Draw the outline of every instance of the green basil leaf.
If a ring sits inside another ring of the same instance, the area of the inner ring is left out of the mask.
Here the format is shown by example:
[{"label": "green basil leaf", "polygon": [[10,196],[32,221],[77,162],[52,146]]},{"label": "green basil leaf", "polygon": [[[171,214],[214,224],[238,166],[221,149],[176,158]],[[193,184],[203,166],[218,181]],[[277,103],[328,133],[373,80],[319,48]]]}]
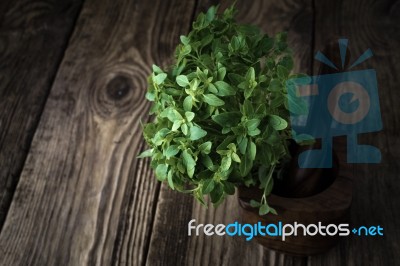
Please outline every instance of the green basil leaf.
[{"label": "green basil leaf", "polygon": [[173,107],[168,107],[159,115],[162,117],[167,117],[171,122],[175,122],[177,120],[182,120],[183,118],[178,111],[172,108]]},{"label": "green basil leaf", "polygon": [[234,152],[236,152],[236,145],[234,143],[230,143],[227,147],[228,149]]},{"label": "green basil leaf", "polygon": [[169,174],[167,176],[169,187],[170,185],[170,188],[174,190],[175,189],[173,179],[173,174],[171,170],[167,173]]},{"label": "green basil leaf", "polygon": [[188,127],[184,122],[181,126],[181,130],[184,135],[186,136],[188,133]]},{"label": "green basil leaf", "polygon": [[185,116],[187,121],[189,122],[192,121],[195,116],[196,115],[192,112],[185,112]]},{"label": "green basil leaf", "polygon": [[272,158],[269,146],[266,144],[264,144],[261,149],[260,148],[258,153],[260,160],[263,164],[264,165],[270,165],[272,161]]},{"label": "green basil leaf", "polygon": [[185,111],[191,111],[193,103],[192,98],[192,96],[188,95],[190,96],[186,96],[185,100],[184,98],[183,106]]},{"label": "green basil leaf", "polygon": [[248,135],[253,137],[258,135],[262,132],[257,128],[253,130],[249,130],[248,133]]},{"label": "green basil leaf", "polygon": [[217,106],[215,107],[221,106],[225,104],[225,102],[216,96],[212,94],[204,94],[203,97],[204,97],[204,101],[210,105],[213,106]]},{"label": "green basil leaf", "polygon": [[232,160],[230,156],[227,156],[223,157],[223,158],[221,162],[221,171],[228,171],[231,165]]},{"label": "green basil leaf", "polygon": [[199,150],[203,153],[205,154],[209,154],[211,150],[212,144],[212,142],[210,141],[208,141],[204,143],[199,146]]},{"label": "green basil leaf", "polygon": [[195,190],[194,194],[193,194],[196,200],[202,205],[206,207],[207,207],[207,203],[205,202],[204,197],[201,190]]},{"label": "green basil leaf", "polygon": [[251,160],[254,161],[256,156],[256,146],[254,142],[250,141],[248,147],[248,153]]},{"label": "green basil leaf", "polygon": [[190,129],[190,140],[197,140],[207,135],[207,132],[199,127],[195,126],[192,126]]},{"label": "green basil leaf", "polygon": [[271,108],[274,109],[281,107],[283,105],[285,105],[286,108],[285,101],[285,96],[283,94],[279,93],[277,93],[271,101],[270,104]]},{"label": "green basil leaf", "polygon": [[287,128],[288,124],[287,121],[280,117],[276,115],[270,115],[269,118],[270,123],[272,127],[276,130],[282,130],[286,128]]},{"label": "green basil leaf", "polygon": [[156,168],[155,173],[158,180],[161,181],[165,180],[167,177],[167,175],[168,165],[163,164],[159,164]]},{"label": "green basil leaf", "polygon": [[231,130],[232,129],[228,127],[224,127],[221,131],[222,134],[226,134],[230,132]]},{"label": "green basil leaf", "polygon": [[167,74],[165,73],[161,73],[159,74],[155,76],[154,75],[153,81],[158,85],[162,84],[166,78],[167,76]]},{"label": "green basil leaf", "polygon": [[183,94],[182,90],[179,90],[171,88],[166,88],[165,91],[166,94],[174,96],[179,96],[183,95]]},{"label": "green basil leaf", "polygon": [[277,212],[274,208],[270,207],[269,208],[269,212],[275,215],[277,215]]},{"label": "green basil leaf", "polygon": [[245,99],[249,99],[252,95],[254,88],[254,87],[250,85],[246,87],[244,93]]},{"label": "green basil leaf", "polygon": [[203,47],[209,44],[213,41],[214,37],[213,35],[209,35],[205,36],[204,38],[202,38],[201,42],[201,46],[203,46]]},{"label": "green basil leaf", "polygon": [[242,111],[245,116],[249,116],[248,117],[253,115],[254,113],[254,109],[252,104],[251,101],[247,100],[245,100],[242,107]]},{"label": "green basil leaf", "polygon": [[224,112],[226,113],[221,113],[217,115],[213,115],[212,118],[213,121],[217,123],[223,127],[230,127],[237,126],[240,121],[241,117],[242,116],[240,112]]},{"label": "green basil leaf", "polygon": [[190,39],[187,37],[183,35],[182,36],[181,34],[180,39],[182,43],[182,44],[187,45],[190,43]]},{"label": "green basil leaf", "polygon": [[293,96],[289,94],[288,96],[289,108],[290,112],[295,115],[306,115],[308,112],[308,106],[304,99],[303,99],[299,97]]},{"label": "green basil leaf", "polygon": [[271,80],[269,85],[268,90],[272,92],[276,92],[281,91],[282,86],[281,85],[280,81],[276,79],[272,79],[274,80]]},{"label": "green basil leaf", "polygon": [[250,200],[250,206],[254,208],[259,208],[261,205],[261,203],[254,200]]},{"label": "green basil leaf", "polygon": [[224,181],[223,184],[223,189],[226,194],[230,195],[234,195],[235,193],[235,187],[233,183],[226,181]]},{"label": "green basil leaf", "polygon": [[250,67],[247,72],[246,75],[246,77],[245,77],[248,82],[251,82],[255,80],[255,71],[253,67]]},{"label": "green basil leaf", "polygon": [[267,189],[265,191],[265,195],[269,195],[272,191],[274,182],[274,180],[275,179],[271,178],[267,181],[269,182],[265,185],[267,185]]},{"label": "green basil leaf", "polygon": [[193,176],[194,172],[196,164],[196,163],[192,156],[186,151],[186,150],[182,152],[182,154],[183,160],[186,167],[187,173],[191,179]]},{"label": "green basil leaf", "polygon": [[268,214],[270,210],[269,206],[267,204],[263,204],[263,206],[262,204],[259,210],[259,215],[263,216],[264,215]]},{"label": "green basil leaf", "polygon": [[150,101],[155,101],[155,94],[152,92],[148,91],[145,96],[146,99]]},{"label": "green basil leaf", "polygon": [[314,143],[315,143],[315,138],[313,136],[306,134],[292,134],[295,141],[301,145],[310,145]]},{"label": "green basil leaf", "polygon": [[239,143],[238,144],[239,149],[242,154],[246,154],[245,153],[247,149],[248,140],[247,138],[243,138],[241,142]]},{"label": "green basil leaf", "polygon": [[274,39],[272,38],[270,38],[266,36],[266,37],[263,38],[260,43],[260,47],[261,49],[264,53],[270,51],[272,48],[274,44]]},{"label": "green basil leaf", "polygon": [[217,7],[215,6],[211,6],[208,10],[206,14],[205,13],[205,17],[206,21],[211,22],[213,20],[214,20],[217,10]]},{"label": "green basil leaf", "polygon": [[290,70],[292,69],[294,64],[293,60],[291,56],[286,56],[278,63],[281,65],[285,67],[286,69]]},{"label": "green basil leaf", "polygon": [[251,119],[247,121],[246,122],[245,124],[248,130],[251,131],[256,129],[259,125],[261,121],[259,120],[261,119],[254,118],[256,119]]},{"label": "green basil leaf", "polygon": [[244,177],[248,175],[251,170],[251,169],[253,165],[253,160],[251,160],[250,155],[246,153],[244,156],[240,165],[240,173],[242,177]]},{"label": "green basil leaf", "polygon": [[153,155],[153,149],[149,149],[144,151],[139,155],[138,154],[137,158],[141,158],[150,157]]},{"label": "green basil leaf", "polygon": [[201,161],[204,166],[211,170],[213,169],[214,165],[210,157],[211,156],[206,155],[202,155],[202,159]]},{"label": "green basil leaf", "polygon": [[223,81],[218,81],[214,83],[216,87],[218,90],[218,96],[228,96],[235,95],[236,92],[234,88],[232,87],[227,83]]},{"label": "green basil leaf", "polygon": [[162,69],[156,65],[154,64],[153,63],[152,68],[153,72],[157,74],[164,73]]},{"label": "green basil leaf", "polygon": [[218,94],[218,91],[214,84],[210,83],[208,87],[209,92],[210,92],[214,94]]},{"label": "green basil leaf", "polygon": [[245,79],[244,77],[239,75],[235,73],[228,73],[227,76],[228,78],[232,85],[233,84],[238,84],[246,80]]},{"label": "green basil leaf", "polygon": [[222,67],[218,69],[218,78],[219,80],[223,80],[225,78],[226,72],[226,68],[224,67]]},{"label": "green basil leaf", "polygon": [[219,150],[223,150],[227,149],[227,146],[236,138],[233,136],[227,136],[222,143],[218,146],[216,150],[219,151]]},{"label": "green basil leaf", "polygon": [[231,157],[232,155],[232,160],[236,162],[241,163],[241,160],[239,156],[237,155],[239,154],[233,153],[232,153]]},{"label": "green basil leaf", "polygon": [[176,155],[179,151],[178,145],[170,145],[165,152],[165,156],[169,158],[170,157],[172,157]]},{"label": "green basil leaf", "polygon": [[183,75],[179,75],[178,77],[177,75],[176,81],[180,87],[185,87],[189,85],[190,84],[188,79],[187,76]]},{"label": "green basil leaf", "polygon": [[282,79],[286,79],[288,77],[289,73],[289,72],[284,66],[280,65],[278,65],[277,68],[277,73],[279,78]]},{"label": "green basil leaf", "polygon": [[202,193],[204,194],[208,194],[214,189],[215,185],[215,183],[213,179],[211,178],[212,179],[208,179],[204,180],[202,188]]},{"label": "green basil leaf", "polygon": [[220,202],[223,198],[224,193],[222,185],[220,183],[216,183],[214,188],[211,192],[210,195],[212,203],[215,203],[213,204]]},{"label": "green basil leaf", "polygon": [[173,125],[171,130],[173,131],[177,131],[181,125],[182,123],[182,121],[181,120],[177,120],[173,122]]},{"label": "green basil leaf", "polygon": [[181,57],[189,54],[191,51],[192,50],[191,45],[187,44],[188,45],[183,45],[181,50],[179,56],[181,56]]}]

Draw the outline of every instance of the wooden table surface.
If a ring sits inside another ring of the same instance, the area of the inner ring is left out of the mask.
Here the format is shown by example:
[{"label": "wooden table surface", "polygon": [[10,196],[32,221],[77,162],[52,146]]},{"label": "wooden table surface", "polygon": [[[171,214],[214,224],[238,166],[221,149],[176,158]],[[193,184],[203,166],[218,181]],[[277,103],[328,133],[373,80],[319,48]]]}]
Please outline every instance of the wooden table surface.
[{"label": "wooden table surface", "polygon": [[136,160],[137,153],[146,148],[142,139],[140,121],[148,120],[149,103],[144,100],[147,76],[153,63],[164,66],[171,63],[171,57],[180,35],[187,33],[196,14],[206,9],[216,1],[182,0],[1,0],[0,6],[0,265],[281,265],[400,265],[400,133],[400,1],[346,0],[314,0],[238,1],[238,21],[257,24],[269,35],[284,30],[289,32],[289,42],[295,53],[297,71],[314,74],[320,65],[313,60],[313,55],[336,37],[348,37],[353,60],[369,47],[375,55],[361,66],[376,69],[384,129],[380,132],[362,135],[362,141],[379,147],[383,157],[382,163],[375,165],[357,165],[354,170],[354,195],[351,213],[351,225],[382,225],[385,233],[383,237],[348,237],[326,254],[305,258],[291,257],[264,249],[255,242],[247,242],[241,237],[187,237],[187,224],[193,217],[199,223],[229,223],[238,219],[238,205],[236,197],[231,197],[217,209],[200,207],[190,196],[179,194],[156,182],[147,160]]}]

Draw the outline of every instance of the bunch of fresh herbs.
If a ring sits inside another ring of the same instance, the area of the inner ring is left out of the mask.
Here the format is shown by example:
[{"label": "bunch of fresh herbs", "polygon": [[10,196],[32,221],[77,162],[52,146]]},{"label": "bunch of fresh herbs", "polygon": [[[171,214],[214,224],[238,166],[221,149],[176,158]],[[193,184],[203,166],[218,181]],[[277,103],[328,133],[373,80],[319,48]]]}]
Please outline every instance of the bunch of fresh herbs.
[{"label": "bunch of fresh herbs", "polygon": [[267,198],[273,187],[273,174],[276,166],[288,155],[287,140],[291,136],[288,126],[287,93],[285,85],[293,66],[292,56],[286,42],[286,35],[282,32],[271,38],[263,33],[255,26],[238,24],[234,18],[236,10],[232,6],[219,15],[216,7],[211,7],[206,14],[199,14],[188,36],[181,36],[181,42],[176,49],[175,63],[167,72],[153,64],[153,72],[149,78],[149,85],[146,98],[153,102],[150,113],[155,116],[154,122],[145,124],[143,129],[145,140],[151,148],[143,153],[139,157],[151,156],[151,165],[159,181],[166,181],[172,189],[193,194],[198,201],[205,205],[204,195],[209,195],[213,204],[218,204],[227,196],[235,193],[235,186],[243,185],[247,186],[258,185],[263,191],[262,199],[251,202],[252,206],[259,207],[260,215],[277,212],[267,204]]}]

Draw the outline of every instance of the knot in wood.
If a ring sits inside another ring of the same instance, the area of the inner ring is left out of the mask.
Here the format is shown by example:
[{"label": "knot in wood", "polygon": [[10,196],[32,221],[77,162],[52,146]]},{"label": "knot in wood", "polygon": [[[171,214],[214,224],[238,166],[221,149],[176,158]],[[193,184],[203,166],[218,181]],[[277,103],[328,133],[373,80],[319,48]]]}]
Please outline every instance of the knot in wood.
[{"label": "knot in wood", "polygon": [[131,115],[140,104],[144,96],[146,89],[146,74],[140,69],[134,66],[122,64],[103,68],[99,71],[95,72],[89,97],[89,100],[95,113],[104,119],[109,119],[120,118]]},{"label": "knot in wood", "polygon": [[106,91],[107,95],[110,99],[111,100],[118,101],[123,99],[123,98],[128,96],[131,90],[133,90],[132,86],[132,82],[128,77],[119,75],[110,80],[106,86]]}]

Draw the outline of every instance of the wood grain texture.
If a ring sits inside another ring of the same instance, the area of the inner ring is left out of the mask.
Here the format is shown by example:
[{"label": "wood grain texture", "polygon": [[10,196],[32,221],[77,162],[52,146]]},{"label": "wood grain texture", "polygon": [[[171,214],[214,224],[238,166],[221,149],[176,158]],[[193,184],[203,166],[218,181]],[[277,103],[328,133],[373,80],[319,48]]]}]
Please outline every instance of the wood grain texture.
[{"label": "wood grain texture", "polygon": [[153,62],[160,63],[172,53],[180,34],[186,30],[194,7],[193,2],[169,1],[138,1],[87,0],[84,5],[47,102],[22,173],[12,204],[0,236],[0,257],[3,265],[108,265],[112,263],[124,265],[140,265],[144,263],[151,231],[158,190],[158,185],[151,175],[147,161],[136,159],[137,154],[144,149],[139,121],[148,110],[149,104],[143,100],[147,84],[146,79]]},{"label": "wood grain texture", "polygon": [[[400,1],[379,1],[357,0],[353,1],[315,1],[315,44],[316,50],[321,49],[328,42],[336,37],[348,37],[351,54],[351,63],[367,49],[371,47],[374,56],[356,68],[360,70],[373,68],[377,71],[378,85],[383,125],[383,130],[375,133],[361,134],[359,143],[374,145],[382,151],[382,163],[375,165],[358,165],[354,167],[354,183],[353,201],[351,213],[351,225],[356,226],[367,225],[365,226],[380,225],[384,228],[384,237],[361,237],[351,236],[345,239],[338,247],[323,255],[309,258],[308,265],[399,265],[400,261],[399,257],[400,251],[399,241],[400,237],[400,214],[398,210],[400,206],[400,184],[398,179],[400,168],[398,162],[400,155],[398,133],[400,129],[400,110],[397,103],[400,98],[400,93],[398,89],[400,68],[398,63],[400,59],[400,53],[398,48],[400,44]],[[315,68],[320,66],[316,63]]]},{"label": "wood grain texture", "polygon": [[23,166],[34,133],[59,64],[60,63],[76,18],[79,12],[82,0],[36,0],[32,1],[22,0],[20,1],[1,1],[0,6],[0,134],[0,229],[1,229]]},{"label": "wood grain texture", "polygon": [[185,265],[187,259],[189,255],[188,245],[189,239],[187,232],[187,224],[192,218],[192,205],[193,199],[190,195],[182,194],[171,190],[166,184],[162,184],[159,199],[157,203],[157,209],[155,215],[153,228],[146,263],[146,265]]},{"label": "wood grain texture", "polygon": [[[186,265],[258,265],[263,263],[264,259],[264,249],[254,241],[248,242],[242,237],[231,237],[227,236],[219,237],[216,236],[212,237],[203,234],[190,238],[189,246],[190,246],[187,256]],[[220,224],[228,224],[236,221],[240,221],[238,205],[236,197],[233,196],[228,198],[217,208],[212,207],[211,202],[207,202],[210,206],[207,210],[195,201],[193,208],[192,218],[196,220],[196,224],[203,224],[210,223],[215,225]]]}]

